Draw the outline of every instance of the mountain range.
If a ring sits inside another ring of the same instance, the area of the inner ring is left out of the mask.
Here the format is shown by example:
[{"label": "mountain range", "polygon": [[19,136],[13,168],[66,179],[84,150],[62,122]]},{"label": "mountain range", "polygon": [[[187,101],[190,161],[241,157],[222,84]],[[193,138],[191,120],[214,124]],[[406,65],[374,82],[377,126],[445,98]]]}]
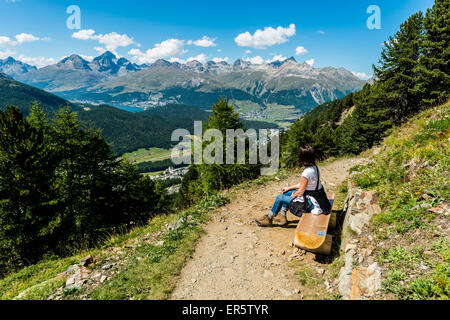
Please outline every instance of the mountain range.
[{"label": "mountain range", "polygon": [[[107,81],[113,78],[122,76],[130,72],[140,71],[142,67],[129,61],[124,58],[118,58],[113,54],[108,51],[103,54],[95,58],[90,62],[78,55],[72,55],[63,59],[55,64],[38,69],[34,67],[25,69],[24,64],[10,57],[6,60],[8,64],[0,64],[0,71],[10,75],[17,80],[50,92],[57,93],[92,86],[97,83]],[[19,69],[24,72],[11,72]]]},{"label": "mountain range", "polygon": [[[155,107],[143,112],[133,113],[106,105],[93,105],[72,103],[58,96],[15,80],[11,77],[0,71],[0,110],[5,110],[6,106],[11,105],[18,107],[25,116],[29,115],[32,104],[36,102],[51,119],[55,112],[61,108],[67,106],[73,111],[77,113],[79,119],[86,125],[90,124],[95,128],[102,129],[102,134],[111,145],[113,151],[120,155],[126,152],[134,151],[140,148],[157,147],[170,149],[173,144],[171,140],[171,133],[175,130],[181,128],[193,131],[194,121],[206,121],[210,113],[198,107],[179,104]],[[276,124],[267,122],[243,120],[244,125],[248,128],[253,128],[257,130],[262,128],[266,129],[277,128]]]},{"label": "mountain range", "polygon": [[285,119],[292,117],[296,119],[299,114],[306,112],[323,103],[344,97],[348,93],[360,90],[365,83],[345,68],[316,68],[306,63],[299,63],[292,57],[285,60],[262,64],[253,64],[248,61],[240,59],[231,64],[223,61],[202,63],[194,60],[185,63],[171,62],[164,60],[159,60],[149,65],[139,65],[117,56],[110,52],[105,53],[89,62],[79,55],[71,55],[52,65],[38,69],[11,58],[5,59],[9,62],[0,64],[0,70],[17,80],[53,93],[74,102],[140,107],[144,109],[169,104],[182,104],[195,105],[208,110],[222,96],[228,96],[245,118],[266,118],[271,117]]},{"label": "mountain range", "polygon": [[37,67],[18,61],[11,57],[9,57],[5,59],[0,59],[0,72],[7,74],[12,77],[19,77],[19,76],[27,73],[34,70],[37,70]]}]

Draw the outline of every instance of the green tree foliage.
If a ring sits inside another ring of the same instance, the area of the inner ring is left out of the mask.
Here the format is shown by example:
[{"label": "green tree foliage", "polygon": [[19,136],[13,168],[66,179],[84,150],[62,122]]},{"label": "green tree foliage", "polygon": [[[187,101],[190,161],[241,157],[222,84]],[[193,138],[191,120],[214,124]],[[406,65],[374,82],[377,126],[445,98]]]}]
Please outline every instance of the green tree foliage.
[{"label": "green tree foliage", "polygon": [[449,90],[450,86],[450,0],[435,0],[435,4],[432,8],[427,10],[423,24],[423,31],[420,40],[420,53],[419,62],[414,69],[418,81],[416,83],[414,89],[420,97],[423,105],[436,105],[447,101],[450,96]]},{"label": "green tree foliage", "polygon": [[41,251],[44,244],[42,240],[52,233],[58,222],[55,213],[57,205],[55,198],[56,192],[54,184],[56,180],[56,171],[58,156],[51,147],[46,144],[44,134],[22,118],[22,114],[17,108],[8,106],[5,112],[0,112],[0,270],[1,274],[12,266],[19,266],[26,261],[31,261],[36,249]]},{"label": "green tree foliage", "polygon": [[[301,146],[308,144],[313,146],[317,151],[319,158],[324,158],[331,155],[336,155],[340,153],[339,145],[335,141],[339,128],[339,124],[342,120],[343,115],[351,110],[354,106],[356,94],[350,94],[343,99],[321,105],[306,115],[301,119],[292,125],[286,136],[282,140],[282,160],[285,165],[289,166],[293,166],[297,165],[298,157],[298,151]],[[364,90],[368,90],[366,87]]]},{"label": "green tree foliage", "polygon": [[5,112],[0,112],[0,273],[4,273],[41,258],[43,254],[50,252],[61,255],[68,253],[74,248],[86,247],[96,243],[106,233],[113,232],[123,225],[144,222],[154,215],[163,211],[167,201],[164,188],[156,185],[152,180],[141,176],[134,165],[118,160],[111,152],[110,148],[98,131],[83,126],[69,108],[63,108],[49,121],[44,113],[36,106],[32,106],[30,117],[25,120],[17,107],[7,107]]},{"label": "green tree foliage", "polygon": [[[204,196],[230,187],[247,179],[251,179],[256,178],[259,174],[260,165],[253,165],[249,164],[248,149],[248,140],[246,143],[246,155],[245,164],[237,164],[237,158],[236,143],[235,141],[234,164],[208,164],[204,163],[191,165],[187,174],[184,178],[180,189],[178,203],[181,205],[191,205],[198,202]],[[222,134],[224,138],[223,145],[224,158],[226,154],[225,138],[227,130],[236,130],[240,129],[245,130],[243,123],[239,120],[239,116],[234,109],[234,105],[230,105],[228,99],[221,98],[218,102],[213,105],[212,115],[210,116],[204,130],[213,129],[219,130]],[[203,151],[212,142],[203,142]]]},{"label": "green tree foliage", "polygon": [[381,58],[378,66],[373,66],[375,76],[380,80],[378,82],[383,84],[380,90],[386,93],[383,102],[391,106],[392,117],[394,121],[398,123],[403,117],[417,111],[419,107],[417,93],[412,90],[416,82],[414,69],[418,65],[420,44],[419,40],[423,29],[423,14],[420,12],[413,15],[405,22],[400,27],[400,31],[397,32],[394,37],[389,37],[389,41],[385,42],[385,46],[381,54]]},{"label": "green tree foliage", "polygon": [[[210,113],[194,106],[169,104],[165,106],[153,108],[139,113],[132,113],[105,105],[95,107],[93,106],[91,111],[80,111],[78,115],[79,119],[84,123],[91,124],[93,127],[101,129],[104,137],[111,145],[112,150],[117,154],[121,154],[134,151],[141,148],[156,147],[168,149],[172,147],[171,134],[175,129],[185,129],[192,132],[194,128],[194,121],[201,121],[206,122]],[[258,121],[245,121],[246,126],[257,129],[262,128],[276,128],[277,126],[271,123]]]},{"label": "green tree foliage", "polygon": [[413,15],[400,26],[400,30],[385,43],[378,66],[374,66],[375,82],[371,85],[367,84],[361,91],[336,101],[319,106],[294,124],[283,140],[283,163],[288,166],[296,166],[298,149],[307,144],[314,146],[320,158],[349,154],[357,154],[379,142],[392,126],[401,124],[406,119],[423,109],[448,100],[450,96],[449,90],[450,86],[449,63],[450,59],[449,32],[450,20],[449,22],[450,0],[436,0],[434,6],[428,10],[425,16],[420,12]]}]

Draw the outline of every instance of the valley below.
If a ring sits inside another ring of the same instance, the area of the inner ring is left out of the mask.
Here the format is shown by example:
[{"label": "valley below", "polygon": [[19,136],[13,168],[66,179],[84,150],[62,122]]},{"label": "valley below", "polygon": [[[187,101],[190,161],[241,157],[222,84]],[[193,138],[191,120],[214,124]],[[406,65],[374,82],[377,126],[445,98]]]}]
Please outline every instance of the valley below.
[{"label": "valley below", "polygon": [[292,57],[285,60],[262,64],[253,64],[240,58],[234,64],[210,61],[204,64],[194,60],[183,64],[163,60],[159,60],[151,64],[140,65],[133,63],[110,52],[106,52],[89,62],[80,56],[75,54],[65,58],[55,64],[39,69],[16,60],[11,57],[0,61],[0,70],[13,77],[14,79],[49,92],[74,103],[85,105],[99,105],[106,104],[135,112],[165,105],[180,104],[196,106],[205,110],[210,110],[213,104],[221,97],[227,97],[233,103],[243,119],[272,122],[285,128],[304,114],[320,104],[342,98],[352,92],[360,90],[365,83],[350,72],[342,68],[316,68],[306,63],[299,63]]}]

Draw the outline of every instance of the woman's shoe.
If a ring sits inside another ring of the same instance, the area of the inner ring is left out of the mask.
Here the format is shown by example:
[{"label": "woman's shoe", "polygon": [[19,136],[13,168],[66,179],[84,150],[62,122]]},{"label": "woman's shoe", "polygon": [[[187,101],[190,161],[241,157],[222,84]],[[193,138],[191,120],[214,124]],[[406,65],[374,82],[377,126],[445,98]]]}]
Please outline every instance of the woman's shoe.
[{"label": "woman's shoe", "polygon": [[278,216],[273,219],[273,222],[280,226],[287,226],[289,223],[287,219],[287,216],[282,214],[279,214]]},{"label": "woman's shoe", "polygon": [[261,220],[255,219],[256,224],[261,227],[269,227],[273,226],[273,220],[274,219],[270,218],[267,214],[260,219]]}]

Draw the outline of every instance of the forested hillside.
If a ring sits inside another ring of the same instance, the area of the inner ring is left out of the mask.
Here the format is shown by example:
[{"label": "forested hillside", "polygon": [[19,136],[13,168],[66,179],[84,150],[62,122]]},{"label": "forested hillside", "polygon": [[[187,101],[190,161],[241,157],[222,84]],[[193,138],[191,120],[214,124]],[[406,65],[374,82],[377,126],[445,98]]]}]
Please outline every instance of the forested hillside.
[{"label": "forested hillside", "polygon": [[[172,104],[161,107],[152,108],[136,114],[105,105],[96,107],[92,107],[90,111],[85,111],[79,112],[79,116],[80,120],[86,123],[92,123],[94,127],[102,130],[102,134],[107,141],[111,143],[112,150],[119,155],[142,148],[156,147],[168,149],[178,142],[171,142],[172,132],[177,129],[186,129],[193,134],[194,132],[194,121],[206,121],[210,113],[194,106],[175,104]],[[242,121],[246,128],[263,129],[277,128],[276,124],[260,121]]]},{"label": "forested hillside", "polygon": [[[345,98],[319,106],[294,123],[286,135],[282,135],[282,159],[285,166],[292,167],[297,165],[298,149],[308,144],[312,145],[321,159],[352,154],[358,154],[378,143],[388,134],[392,128],[403,123],[410,117],[425,109],[446,102],[450,96],[450,29],[450,0],[438,0],[433,7],[424,15],[420,12],[413,15],[400,26],[400,30],[386,42],[378,65],[373,67],[376,78],[373,84],[366,84],[360,92],[348,94]],[[210,166],[191,165],[190,169],[180,190],[180,200],[195,203],[203,196],[255,177],[256,172],[246,165],[215,165],[211,172]],[[236,121],[237,116],[227,102],[223,100],[213,106],[213,116],[206,127],[225,131],[225,123],[232,128],[243,127]]]},{"label": "forested hillside", "polygon": [[[80,120],[87,125],[91,124],[95,128],[100,129],[107,142],[111,144],[112,151],[119,155],[142,148],[157,147],[169,149],[172,145],[171,134],[175,129],[182,128],[193,132],[194,121],[205,121],[210,113],[194,106],[172,104],[162,107],[153,108],[143,112],[133,113],[106,105],[96,106],[74,104],[55,95],[14,80],[8,76],[3,74],[0,78],[0,110],[5,110],[6,106],[11,105],[17,106],[26,117],[30,112],[30,108],[36,102],[44,112],[53,117],[55,112],[64,107],[69,106],[72,111],[76,111]],[[263,128],[277,128],[276,124],[260,121],[244,121],[246,127],[258,129]]]},{"label": "forested hillside", "polygon": [[[89,248],[99,244],[108,235],[126,231],[135,224],[146,224],[150,218],[161,213],[184,211],[178,222],[180,230],[168,228],[161,245],[155,244],[149,237],[144,249],[149,251],[145,258],[158,265],[156,270],[164,270],[159,263],[175,252],[187,247],[192,251],[192,244],[204,220],[203,214],[224,202],[218,192],[260,175],[260,165],[250,165],[247,153],[245,164],[221,165],[196,164],[191,166],[182,183],[176,205],[168,202],[162,186],[140,175],[135,167],[117,158],[117,153],[136,150],[141,147],[157,146],[167,148],[172,145],[169,139],[174,128],[185,128],[193,131],[193,120],[205,120],[204,129],[217,129],[223,133],[228,129],[242,129],[250,126],[239,119],[239,115],[226,97],[213,104],[211,114],[189,106],[170,106],[135,114],[107,106],[71,106],[75,113],[60,107],[66,105],[67,101],[2,76],[0,80],[0,105],[17,104],[19,108],[10,106],[0,111],[0,245],[0,276],[45,259],[63,257],[80,248]],[[359,153],[377,144],[396,128],[418,113],[444,103],[450,98],[450,0],[436,0],[434,6],[424,14],[420,12],[412,16],[400,26],[400,30],[386,41],[379,63],[373,68],[376,78],[373,84],[366,84],[360,92],[350,94],[340,100],[319,106],[294,124],[282,140],[281,152],[284,167],[296,167],[299,148],[310,143],[322,158]],[[359,183],[362,187],[372,186],[393,192],[383,194],[391,203],[386,202],[389,212],[381,217],[383,223],[396,223],[399,218],[409,217],[409,200],[423,190],[414,186],[401,194],[394,190],[398,183],[406,184],[406,169],[396,170],[386,158],[379,161],[380,168],[368,166],[369,177],[361,176]],[[395,143],[394,153],[398,150],[411,160],[416,146],[427,161],[443,169],[448,163],[440,139],[448,136],[448,114],[438,118],[434,117],[416,138],[421,140],[417,143],[408,139],[403,142],[413,149],[406,151]],[[443,182],[432,169],[421,177],[425,180],[435,178],[441,186]],[[429,191],[440,200],[448,195],[439,187]],[[398,154],[391,154],[397,165],[404,165]],[[170,274],[176,274],[182,261],[178,260]],[[396,195],[404,208],[397,208],[398,201],[388,198]],[[43,108],[29,107],[34,100]],[[153,280],[157,282],[164,278],[160,273]],[[192,240],[185,242],[184,236],[189,236]],[[126,274],[119,280],[126,282]],[[405,292],[400,287],[399,296]]]},{"label": "forested hillside", "polygon": [[[358,249],[354,259],[355,266],[350,266],[349,261],[342,275],[352,269],[354,274],[376,262],[380,271],[380,290],[370,298],[380,300],[398,299],[407,300],[448,300],[450,296],[450,202],[449,186],[450,120],[450,101],[444,105],[423,111],[402,126],[397,127],[383,142],[369,164],[352,168],[348,199],[362,192],[375,192],[382,211],[372,217],[365,228],[357,232],[352,229],[354,233],[358,233]],[[347,215],[353,216],[359,210],[355,205],[347,210]],[[353,281],[353,287],[364,286],[363,281]],[[358,296],[357,290],[350,290],[352,295]],[[347,223],[348,229],[357,224]],[[341,291],[347,296],[344,284]],[[341,259],[348,261],[347,255]]]},{"label": "forested hillside", "polygon": [[386,41],[379,63],[374,68],[376,80],[372,85],[368,84],[358,93],[350,94],[346,98],[319,106],[292,126],[284,143],[284,163],[290,167],[296,164],[296,154],[299,147],[306,144],[311,144],[323,158],[348,154],[357,154],[379,142],[386,135],[392,127],[400,124],[420,110],[446,102],[450,96],[450,14],[450,0],[438,0],[433,7],[427,11],[425,15],[420,12],[412,16],[400,26],[400,30]]},{"label": "forested hillside", "polygon": [[32,107],[29,118],[24,118],[18,107],[9,107],[0,113],[0,276],[28,264],[34,263],[43,257],[52,255],[63,256],[71,252],[74,248],[89,247],[98,243],[104,236],[130,224],[145,222],[151,217],[161,212],[165,202],[164,191],[148,178],[141,176],[133,165],[118,159],[99,132],[84,128],[75,114],[67,108],[60,109],[52,120],[37,106]]},{"label": "forested hillside", "polygon": [[69,106],[75,111],[81,110],[81,108],[59,97],[34,87],[19,82],[5,75],[0,73],[0,110],[5,110],[7,105],[14,105],[18,107],[25,116],[27,116],[33,103],[38,103],[45,112],[52,113],[62,107]]}]

